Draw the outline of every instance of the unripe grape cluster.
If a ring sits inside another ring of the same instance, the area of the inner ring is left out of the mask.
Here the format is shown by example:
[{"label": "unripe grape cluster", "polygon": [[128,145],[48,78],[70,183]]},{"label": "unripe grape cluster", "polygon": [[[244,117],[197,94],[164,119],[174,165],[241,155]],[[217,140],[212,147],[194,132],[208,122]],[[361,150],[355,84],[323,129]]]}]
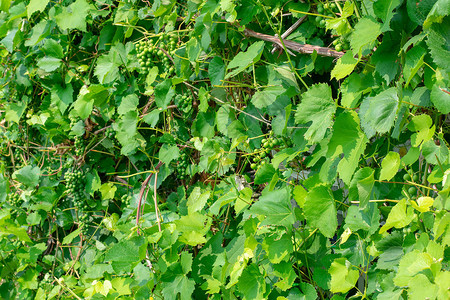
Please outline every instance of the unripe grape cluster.
[{"label": "unripe grape cluster", "polygon": [[74,143],[75,149],[75,155],[77,156],[82,156],[85,150],[84,139],[82,137],[78,136],[75,139]]},{"label": "unripe grape cluster", "polygon": [[178,94],[175,98],[175,102],[180,110],[187,113],[188,111],[189,113],[192,109],[192,105],[193,99],[192,95],[188,95],[184,94],[185,95]]},{"label": "unripe grape cluster", "polygon": [[[326,3],[324,4],[318,4],[317,7],[317,13],[326,16],[334,18],[339,11],[338,6],[334,3]],[[350,45],[348,40],[346,36],[341,36],[333,41],[333,44],[336,51],[348,50],[350,49]],[[313,19],[318,27],[325,28],[326,24],[326,19],[328,19],[321,16],[317,16]]]},{"label": "unripe grape cluster", "polygon": [[83,173],[80,169],[76,171],[70,171],[66,172],[65,176],[66,184],[66,192],[71,195],[72,195],[74,204],[77,208],[84,208],[84,182]]},{"label": "unripe grape cluster", "polygon": [[261,148],[257,149],[254,150],[254,154],[252,158],[252,162],[250,166],[252,170],[257,170],[262,166],[267,163],[268,163],[268,157],[266,157],[270,154],[271,150],[284,148],[286,146],[284,142],[281,138],[278,138],[273,136],[273,132],[272,131],[269,133],[269,137],[262,139],[261,144]]},{"label": "unripe grape cluster", "polygon": [[144,73],[148,73],[155,65],[159,68],[159,72],[167,73],[170,76],[174,74],[175,70],[167,54],[171,54],[176,48],[177,44],[176,37],[170,37],[167,35],[163,35],[158,42],[151,40],[142,40],[136,44],[137,55],[141,68]]},{"label": "unripe grape cluster", "polygon": [[11,193],[7,196],[9,197],[8,201],[10,205],[15,206],[20,206],[22,203],[22,199],[21,199],[19,194],[17,193]]},{"label": "unripe grape cluster", "polygon": [[176,167],[176,171],[180,180],[183,180],[188,178],[187,170],[189,161],[188,155],[184,152],[181,153],[183,154],[181,154]]}]

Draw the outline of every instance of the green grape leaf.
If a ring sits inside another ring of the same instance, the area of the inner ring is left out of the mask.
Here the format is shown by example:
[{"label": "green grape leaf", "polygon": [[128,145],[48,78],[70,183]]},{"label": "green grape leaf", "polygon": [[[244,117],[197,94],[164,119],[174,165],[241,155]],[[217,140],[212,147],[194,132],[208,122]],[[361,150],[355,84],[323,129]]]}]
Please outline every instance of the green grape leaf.
[{"label": "green grape leaf", "polygon": [[259,61],[261,55],[264,48],[264,41],[259,41],[254,43],[248,48],[246,52],[239,52],[232,60],[227,67],[227,71],[231,71],[226,75],[225,79],[236,75],[240,73],[253,64]]},{"label": "green grape leaf", "polygon": [[379,0],[375,2],[374,1],[373,8],[375,13],[377,17],[378,17],[382,20],[383,24],[383,25],[381,29],[383,32],[391,30],[389,24],[394,15],[394,9],[396,9],[401,3],[402,5],[402,0]]},{"label": "green grape leaf", "polygon": [[12,176],[13,178],[14,179],[27,186],[28,187],[34,187],[38,185],[41,174],[41,170],[38,166],[32,167],[31,165],[27,165],[27,166],[15,171]]},{"label": "green grape leaf", "polygon": [[164,163],[168,165],[172,161],[178,159],[180,156],[180,152],[177,146],[175,145],[163,144],[160,149],[159,154],[159,159]]},{"label": "green grape leaf", "polygon": [[[433,23],[430,28],[426,32],[428,33],[428,37],[426,41],[428,48],[430,49],[431,57],[438,67],[444,69],[448,73],[450,73],[450,63],[448,57],[450,57],[450,16],[443,19],[442,23]],[[449,8],[450,12],[450,4],[447,4]]]},{"label": "green grape leaf", "polygon": [[286,89],[281,86],[272,86],[264,89],[260,91],[257,91],[252,98],[251,102],[258,108],[263,108],[268,106],[275,102],[277,98],[278,97],[283,94],[286,90]]},{"label": "green grape leaf", "polygon": [[64,113],[70,104],[73,103],[73,89],[72,85],[69,83],[63,87],[57,84],[54,85],[51,90],[51,97],[52,105],[56,106],[62,114],[63,113]]},{"label": "green grape leaf", "polygon": [[226,68],[224,63],[221,57],[217,56],[210,61],[208,70],[208,74],[212,85],[222,85],[222,82],[224,79]]},{"label": "green grape leaf", "polygon": [[42,48],[42,50],[46,56],[54,57],[57,58],[61,59],[65,56],[64,55],[63,49],[60,43],[53,39],[46,39],[44,44]]},{"label": "green grape leaf", "polygon": [[426,19],[428,14],[433,7],[433,6],[436,2],[436,0],[407,0],[406,6],[408,15],[411,20],[418,25],[422,25]]},{"label": "green grape leaf", "polygon": [[159,108],[166,109],[175,94],[175,90],[172,86],[172,84],[171,80],[166,80],[158,84],[155,88],[155,102]]},{"label": "green grape leaf", "polygon": [[333,116],[336,110],[336,104],[333,100],[330,86],[323,83],[310,87],[309,90],[302,95],[302,100],[297,109],[295,116],[296,123],[301,124],[312,122],[312,123],[305,134],[305,138],[312,144],[322,140],[325,135],[327,128],[331,125]]},{"label": "green grape leaf", "polygon": [[191,193],[188,199],[187,204],[188,210],[188,214],[202,210],[203,208],[210,196],[210,192],[208,191],[202,192],[200,188],[201,187],[195,187],[193,191]]},{"label": "green grape leaf", "polygon": [[400,166],[400,157],[399,153],[391,151],[384,157],[384,158],[381,165],[380,180],[386,180],[388,181],[393,178],[398,171],[398,170]]},{"label": "green grape leaf", "polygon": [[194,246],[205,243],[207,241],[204,235],[209,231],[209,227],[211,223],[211,219],[204,215],[198,212],[194,212],[187,215],[183,216],[179,219],[174,221],[176,225],[176,229],[182,233],[178,240],[189,245]]},{"label": "green grape leaf", "polygon": [[46,72],[48,72],[49,73],[54,71],[60,67],[61,63],[61,59],[60,59],[53,57],[47,57],[47,56],[42,58],[37,61],[37,66]]},{"label": "green grape leaf", "polygon": [[81,31],[86,32],[86,18],[88,14],[90,7],[89,3],[85,0],[77,0],[68,6],[63,8],[62,12],[55,15],[55,20],[59,27],[63,30],[73,29],[77,29]]},{"label": "green grape leaf", "polygon": [[331,72],[331,78],[335,78],[339,80],[347,76],[351,73],[352,73],[358,62],[354,57],[352,51],[348,51],[340,58],[339,58],[336,64]]},{"label": "green grape leaf", "polygon": [[345,219],[345,228],[349,228],[351,231],[355,232],[359,230],[363,230],[368,232],[369,234],[373,234],[379,227],[380,213],[375,203],[370,203],[363,209],[356,206],[350,206],[347,211],[347,215]]},{"label": "green grape leaf", "polygon": [[444,163],[447,161],[449,154],[449,150],[448,148],[442,140],[439,140],[439,145],[437,145],[433,140],[429,140],[423,143],[422,147],[423,155],[428,163],[433,164],[435,165]]},{"label": "green grape leaf", "polygon": [[399,101],[396,88],[390,88],[373,97],[368,97],[364,99],[361,105],[359,113],[362,127],[367,137],[370,138],[377,132],[382,133],[388,132],[392,127],[396,118]]},{"label": "green grape leaf", "polygon": [[423,24],[424,29],[428,29],[433,23],[443,23],[443,21],[444,17],[450,15],[450,5],[449,1],[445,0],[437,0],[434,4],[434,5],[426,17],[426,19]]},{"label": "green grape leaf", "polygon": [[114,60],[114,54],[111,50],[108,54],[100,56],[97,61],[95,69],[94,74],[98,79],[101,84],[108,84],[116,81],[119,77],[119,68],[118,64]]},{"label": "green grape leaf", "polygon": [[276,172],[275,168],[270,164],[264,164],[258,169],[255,175],[255,184],[262,184],[270,181],[273,177],[273,176]]},{"label": "green grape leaf", "polygon": [[359,277],[359,271],[351,268],[351,263],[345,258],[338,258],[333,261],[328,271],[331,275],[330,290],[334,293],[345,293],[354,287]]},{"label": "green grape leaf", "polygon": [[269,261],[274,264],[277,264],[283,261],[288,261],[289,258],[293,251],[293,246],[291,237],[287,234],[284,234],[280,237],[275,235],[267,236],[264,240],[262,244],[262,248],[266,251]]},{"label": "green grape leaf", "polygon": [[431,101],[435,106],[441,113],[446,114],[450,113],[450,95],[448,89],[440,86],[436,83],[433,87],[430,96]]},{"label": "green grape leaf", "polygon": [[433,263],[433,259],[431,255],[427,253],[422,252],[418,250],[414,250],[405,254],[400,261],[397,274],[394,278],[394,283],[398,286],[408,286],[411,279],[416,275],[426,269],[431,268],[431,264]]},{"label": "green grape leaf", "polygon": [[258,201],[251,206],[250,212],[257,215],[265,216],[265,218],[260,225],[265,225],[290,226],[295,223],[295,218],[291,207],[290,198],[290,193],[288,189],[279,189],[267,193],[260,197]]},{"label": "green grape leaf", "polygon": [[432,120],[430,116],[425,114],[415,115],[411,121],[408,125],[408,129],[412,131],[418,133],[414,133],[411,137],[411,144],[413,147],[417,147],[423,143],[421,142],[425,142],[429,140],[433,137],[435,130],[435,125],[432,126]]},{"label": "green grape leaf", "polygon": [[403,74],[406,81],[405,86],[408,86],[412,78],[416,75],[417,71],[421,68],[424,62],[423,61],[424,58],[426,53],[426,50],[420,46],[414,46],[413,48],[409,50],[406,54],[405,62],[403,70]]},{"label": "green grape leaf", "polygon": [[138,97],[134,94],[130,94],[122,98],[122,100],[117,110],[117,111],[120,115],[124,115],[127,112],[136,110],[137,107],[139,103],[139,101]]},{"label": "green grape leaf", "polygon": [[402,199],[392,208],[389,214],[385,224],[381,227],[379,233],[382,234],[388,230],[393,227],[398,228],[402,228],[408,225],[414,218],[414,212],[411,206],[407,208],[406,203],[406,199]]},{"label": "green grape leaf", "polygon": [[27,18],[28,16],[29,20],[33,13],[37,11],[42,12],[45,8],[49,2],[49,0],[30,0],[30,2],[27,7]]},{"label": "green grape leaf", "polygon": [[344,156],[338,166],[338,171],[344,182],[349,183],[355,169],[357,168],[360,156],[362,155],[366,147],[367,139],[361,130],[359,124],[360,122],[357,113],[353,111],[348,111],[340,114],[336,119],[333,126],[333,132],[328,147],[327,157],[331,158],[335,158],[344,153]]},{"label": "green grape leaf", "polygon": [[360,57],[363,51],[367,49],[371,49],[374,45],[374,43],[382,32],[381,28],[381,24],[377,22],[372,18],[366,16],[360,19],[358,23],[356,24],[354,29],[350,36],[350,43],[353,53],[357,53]]},{"label": "green grape leaf", "polygon": [[365,168],[358,170],[354,175],[351,181],[349,191],[349,195],[350,199],[359,199],[359,208],[365,208],[370,198],[374,184],[374,170],[366,166]]},{"label": "green grape leaf", "polygon": [[244,295],[243,299],[264,299],[264,295],[266,290],[266,282],[264,281],[264,277],[261,273],[257,264],[252,264],[244,269],[240,277],[237,285],[240,292]]},{"label": "green grape leaf", "polygon": [[321,233],[326,237],[330,238],[334,236],[338,224],[337,221],[337,214],[335,205],[335,201],[332,194],[330,189],[327,186],[321,185],[316,186],[308,192],[304,206],[304,213],[309,225],[314,228],[314,227],[318,228]]}]

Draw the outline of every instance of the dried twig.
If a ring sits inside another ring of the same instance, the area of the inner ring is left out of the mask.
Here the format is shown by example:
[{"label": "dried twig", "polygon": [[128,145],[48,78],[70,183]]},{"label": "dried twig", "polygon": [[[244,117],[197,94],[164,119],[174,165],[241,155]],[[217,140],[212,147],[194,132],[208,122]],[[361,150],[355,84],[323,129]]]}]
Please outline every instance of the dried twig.
[{"label": "dried twig", "polygon": [[283,43],[281,42],[279,37],[269,35],[256,32],[252,30],[246,28],[244,30],[244,34],[252,37],[274,43],[280,47],[284,49],[283,45],[284,43],[285,47],[299,53],[306,54],[312,54],[315,50],[319,55],[338,58],[342,57],[346,53],[339,51],[337,51],[331,48],[317,46],[313,45],[297,43],[289,40],[283,39]]},{"label": "dried twig", "polygon": [[[285,39],[296,30],[299,26],[307,17],[307,14],[299,19],[289,28],[281,35],[282,40],[283,39]],[[271,52],[272,54],[278,49],[283,50],[282,46],[281,49],[278,44],[275,44]]]}]

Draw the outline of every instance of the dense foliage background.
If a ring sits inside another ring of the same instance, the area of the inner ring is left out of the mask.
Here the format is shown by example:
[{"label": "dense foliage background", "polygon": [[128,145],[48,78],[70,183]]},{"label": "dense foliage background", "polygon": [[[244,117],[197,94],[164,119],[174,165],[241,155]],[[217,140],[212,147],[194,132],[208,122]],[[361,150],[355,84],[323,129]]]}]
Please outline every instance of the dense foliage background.
[{"label": "dense foliage background", "polygon": [[84,0],[0,0],[0,204],[0,299],[296,299],[449,299],[450,189],[449,129],[450,125],[450,0],[283,1],[279,0],[100,1]]}]

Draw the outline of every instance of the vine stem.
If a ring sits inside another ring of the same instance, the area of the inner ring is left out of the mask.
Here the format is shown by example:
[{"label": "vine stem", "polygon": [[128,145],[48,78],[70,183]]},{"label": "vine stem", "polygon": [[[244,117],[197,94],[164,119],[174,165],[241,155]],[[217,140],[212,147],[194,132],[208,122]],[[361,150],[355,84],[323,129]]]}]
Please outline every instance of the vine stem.
[{"label": "vine stem", "polygon": [[[299,26],[307,17],[306,15],[299,19],[289,28],[284,32],[281,36],[282,39],[286,39],[292,32],[296,30]],[[282,48],[280,48],[278,44],[275,44],[271,51],[272,54],[274,54],[277,49],[282,50],[284,49]]]},{"label": "vine stem", "polygon": [[[151,173],[142,184],[141,189],[139,195],[139,199],[138,203],[136,221],[137,229],[137,233],[140,234],[139,227],[139,221],[141,213],[142,201],[144,195],[144,191],[145,191],[148,185],[148,184],[154,173]],[[161,160],[155,168],[155,172],[163,165],[163,161],[162,163]]]}]

